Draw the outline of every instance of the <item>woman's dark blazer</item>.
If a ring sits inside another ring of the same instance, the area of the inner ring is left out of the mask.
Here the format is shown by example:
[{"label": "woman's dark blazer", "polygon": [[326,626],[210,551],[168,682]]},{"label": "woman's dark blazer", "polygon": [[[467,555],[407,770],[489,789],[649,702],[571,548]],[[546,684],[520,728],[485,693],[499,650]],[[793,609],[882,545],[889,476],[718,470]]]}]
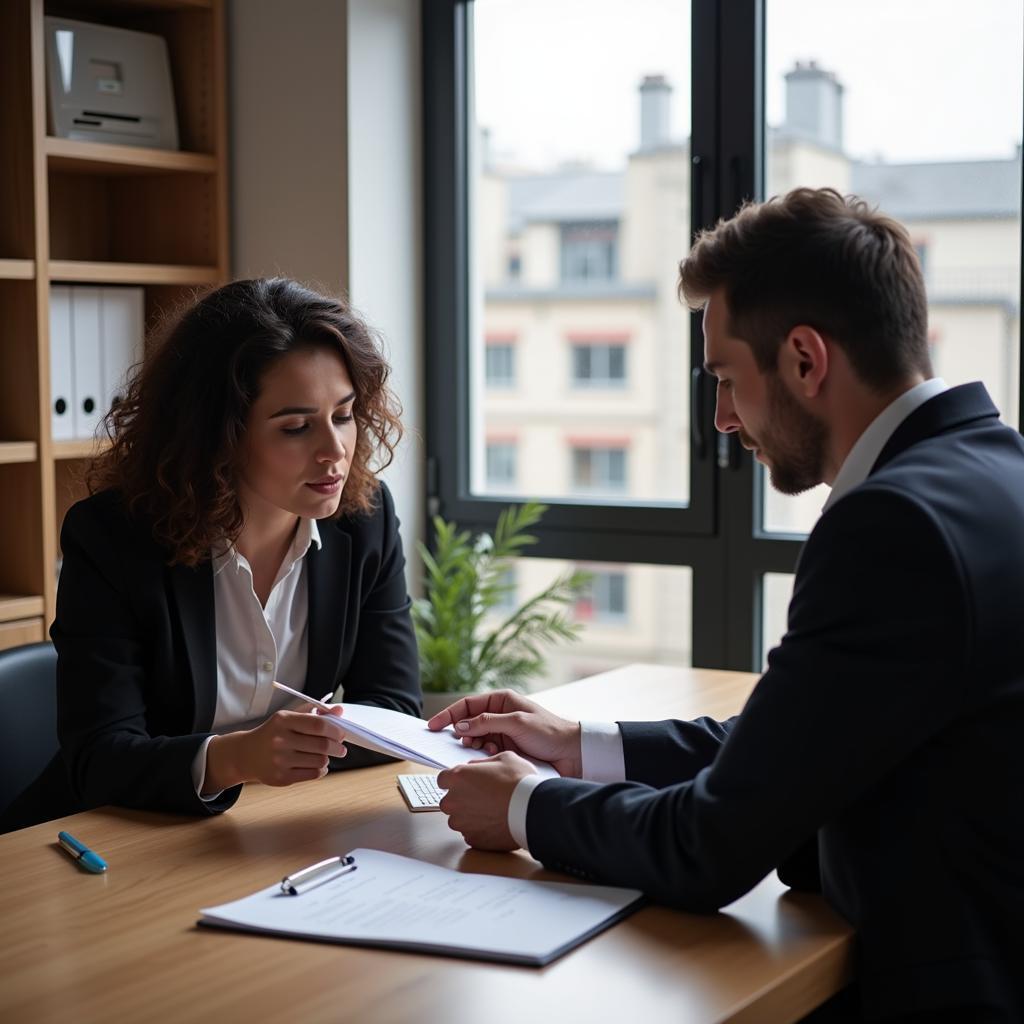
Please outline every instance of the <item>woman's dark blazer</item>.
[{"label": "woman's dark blazer", "polygon": [[[196,814],[218,813],[233,805],[242,788],[235,786],[210,803],[195,793],[190,767],[212,728],[216,705],[217,671],[214,590],[211,561],[194,568],[168,565],[168,551],[156,543],[146,525],[129,517],[117,493],[106,490],[76,504],[68,511],[61,533],[63,559],[52,638],[57,649],[58,732],[72,790],[82,807],[111,804]],[[419,715],[420,703],[417,652],[404,573],[404,559],[392,496],[382,484],[371,513],[318,521],[322,547],[311,546],[306,556],[309,604],[307,693],[317,697],[342,686],[345,700]],[[350,745],[347,757],[331,766],[356,767],[389,759]]]}]

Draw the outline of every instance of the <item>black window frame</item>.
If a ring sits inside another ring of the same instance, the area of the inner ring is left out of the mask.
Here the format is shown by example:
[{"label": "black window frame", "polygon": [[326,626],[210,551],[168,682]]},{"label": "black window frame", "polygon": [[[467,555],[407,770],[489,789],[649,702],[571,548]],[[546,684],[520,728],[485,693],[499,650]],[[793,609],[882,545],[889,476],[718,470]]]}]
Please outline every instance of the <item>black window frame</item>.
[{"label": "black window frame", "polygon": [[[603,505],[585,499],[552,501],[530,554],[571,560],[689,566],[692,571],[692,658],[694,666],[756,671],[761,668],[762,578],[765,573],[794,573],[805,536],[765,532],[761,523],[765,477],[735,437],[715,434],[713,383],[702,370],[701,320],[698,314],[691,318],[690,504],[686,506],[640,502]],[[523,499],[469,493],[469,179],[468,126],[472,0],[424,0],[422,22],[424,123],[427,514],[440,513],[473,530],[493,529],[500,508]],[[691,125],[691,228],[694,232],[732,214],[746,198],[763,198],[765,143],[764,90],[765,0],[691,0],[691,96],[703,98],[693,106]],[[1020,423],[1024,426],[1024,358],[1020,359]],[[1022,290],[1024,295],[1024,234],[1022,230]]]}]

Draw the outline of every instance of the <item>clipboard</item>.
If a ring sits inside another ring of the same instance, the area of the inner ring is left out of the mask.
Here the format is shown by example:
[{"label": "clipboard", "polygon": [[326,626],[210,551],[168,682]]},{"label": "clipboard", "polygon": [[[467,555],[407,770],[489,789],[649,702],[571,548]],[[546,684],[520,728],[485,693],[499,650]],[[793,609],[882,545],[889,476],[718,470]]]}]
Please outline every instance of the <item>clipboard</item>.
[{"label": "clipboard", "polygon": [[637,910],[645,898],[639,890],[584,884],[525,880],[460,872],[378,850],[358,849],[348,854],[354,868],[293,897],[283,893],[279,882],[242,899],[200,911],[199,925],[266,935],[532,966],[545,966]]}]

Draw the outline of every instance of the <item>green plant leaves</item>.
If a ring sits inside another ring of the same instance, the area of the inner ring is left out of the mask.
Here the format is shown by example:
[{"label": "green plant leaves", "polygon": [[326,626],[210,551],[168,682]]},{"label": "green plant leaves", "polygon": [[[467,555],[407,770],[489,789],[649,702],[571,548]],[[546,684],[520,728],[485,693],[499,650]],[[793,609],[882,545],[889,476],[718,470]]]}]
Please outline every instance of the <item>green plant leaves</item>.
[{"label": "green plant leaves", "polygon": [[502,605],[511,588],[507,573],[522,550],[538,542],[527,530],[538,523],[548,507],[535,501],[502,510],[493,537],[483,533],[476,537],[439,517],[433,519],[435,545],[433,553],[420,543],[417,547],[425,569],[426,596],[413,604],[413,618],[419,649],[421,679],[424,690],[465,692],[480,689],[504,687],[521,688],[544,667],[544,650],[556,643],[577,641],[582,627],[572,621],[568,610],[590,581],[589,573],[567,572],[494,625],[490,614]]}]

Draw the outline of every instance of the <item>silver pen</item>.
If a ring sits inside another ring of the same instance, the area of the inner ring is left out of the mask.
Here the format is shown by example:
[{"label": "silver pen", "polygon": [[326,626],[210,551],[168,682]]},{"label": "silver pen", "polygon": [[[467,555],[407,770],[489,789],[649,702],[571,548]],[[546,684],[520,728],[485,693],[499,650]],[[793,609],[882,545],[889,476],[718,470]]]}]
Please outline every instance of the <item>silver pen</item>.
[{"label": "silver pen", "polygon": [[282,879],[281,890],[285,894],[294,896],[355,870],[357,866],[352,855],[332,857],[312,865]]}]

